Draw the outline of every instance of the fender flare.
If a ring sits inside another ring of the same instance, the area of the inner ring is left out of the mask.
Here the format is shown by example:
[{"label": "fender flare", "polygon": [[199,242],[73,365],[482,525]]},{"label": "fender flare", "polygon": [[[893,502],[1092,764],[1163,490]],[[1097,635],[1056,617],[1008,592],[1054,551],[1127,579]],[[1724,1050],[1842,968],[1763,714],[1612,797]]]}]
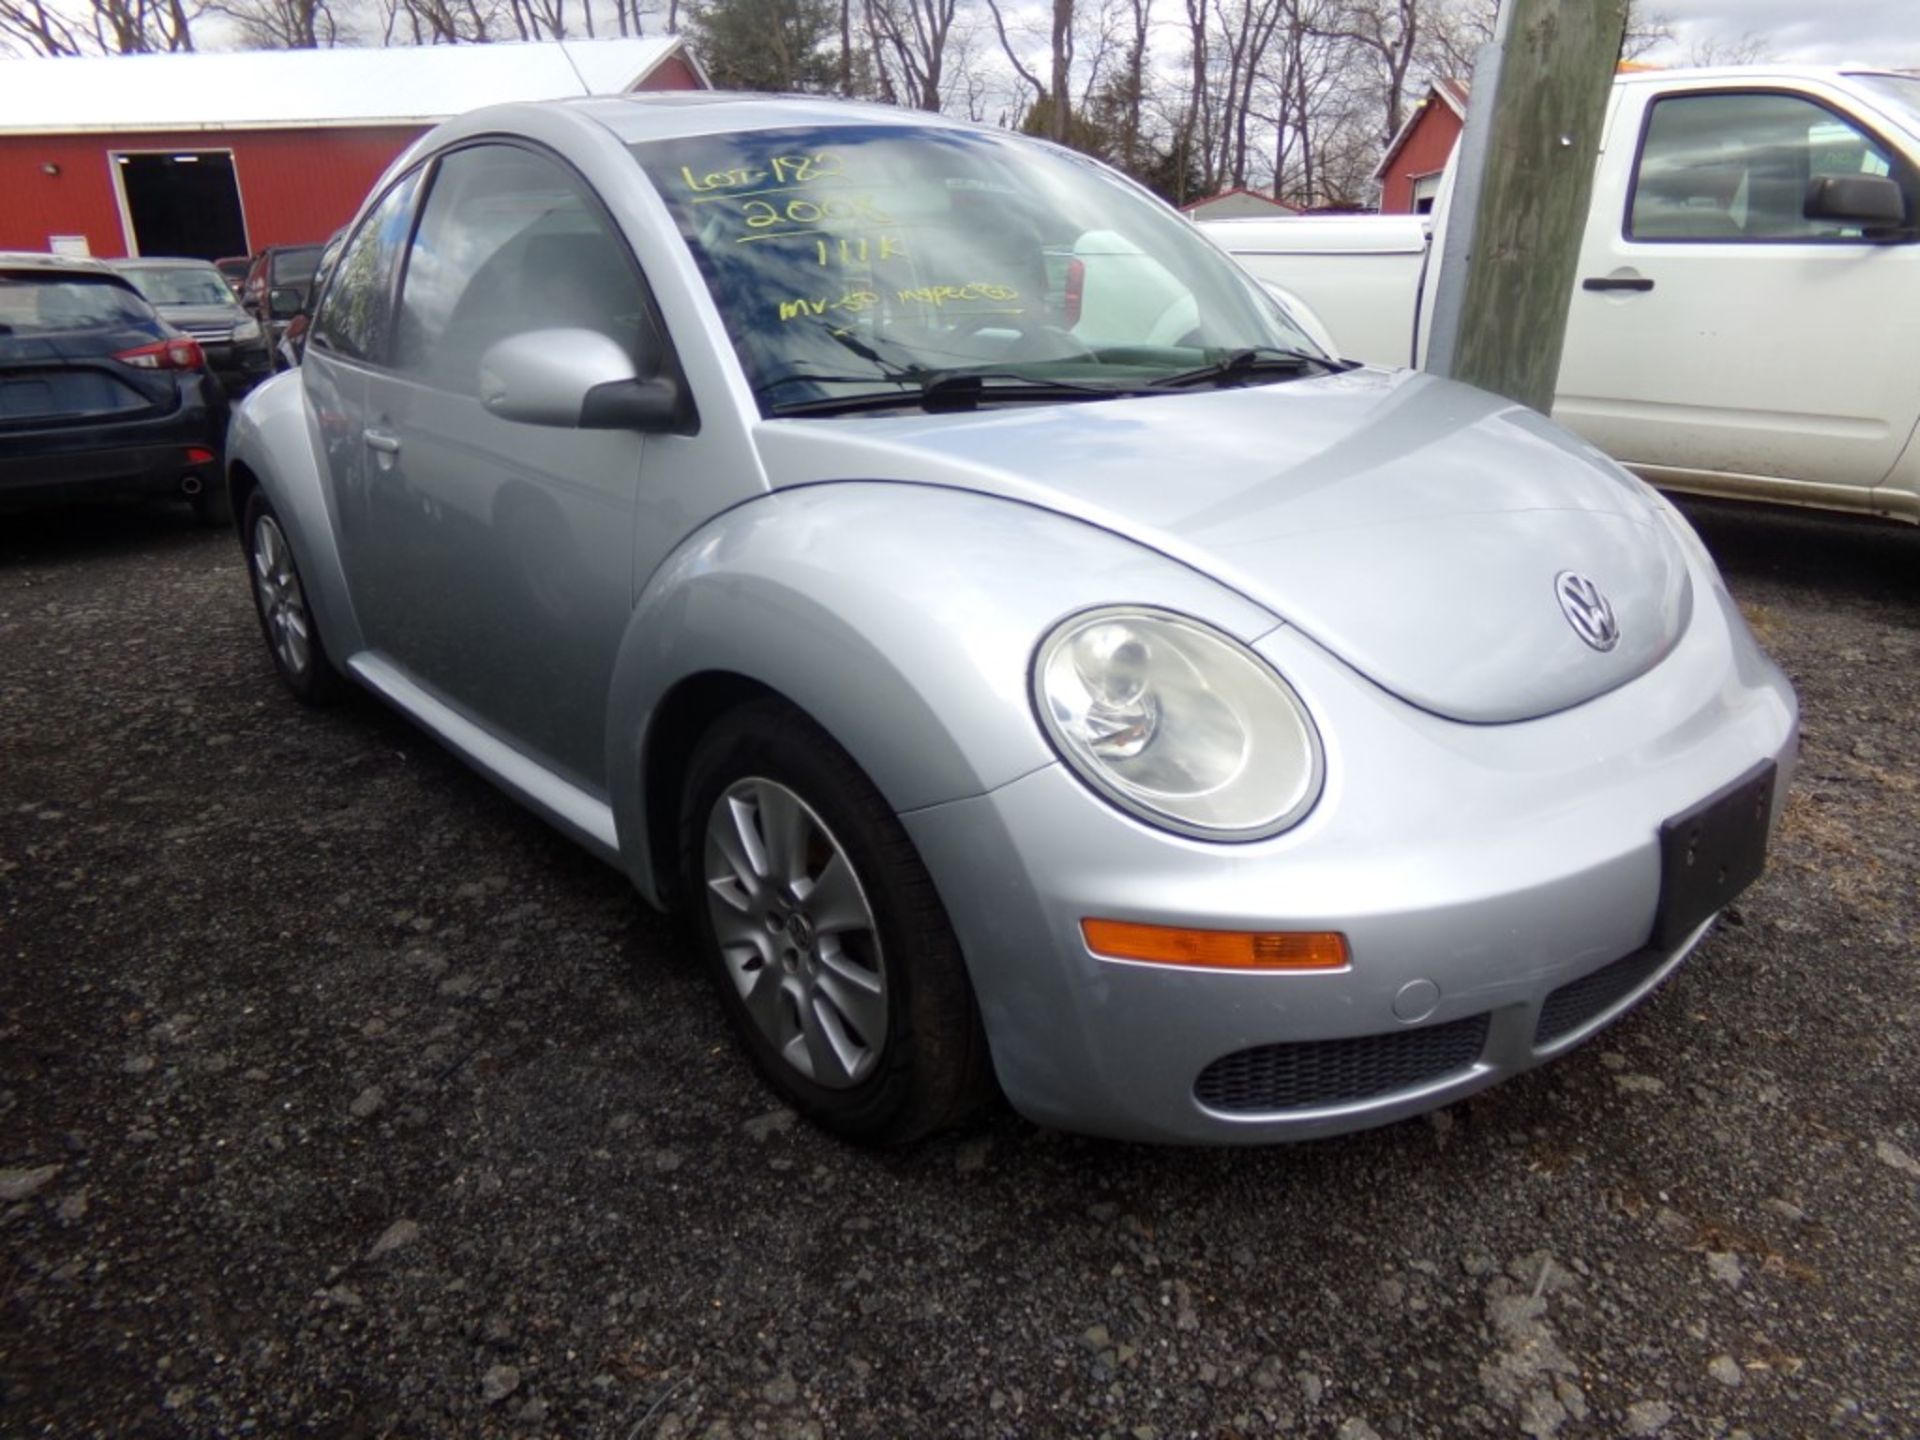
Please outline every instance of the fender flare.
[{"label": "fender flare", "polygon": [[320,470],[325,451],[317,422],[306,400],[299,370],[279,374],[252,391],[232,415],[226,453],[228,491],[238,526],[243,515],[239,500],[245,472],[264,491],[280,519],[294,555],[308,603],[330,656],[338,665],[365,647],[337,546],[326,478]]},{"label": "fender flare", "polygon": [[1146,604],[1190,614],[1248,642],[1276,627],[1278,620],[1225,586],[1156,551],[1099,527],[1015,501],[923,484],[849,481],[778,490],[721,514],[685,540],[644,585],[616,664],[609,699],[607,779],[624,868],[643,896],[663,907],[672,899],[679,768],[693,742],[675,709],[695,689],[735,703],[742,693],[775,692],[806,712],[846,748],[895,811],[903,813],[985,793],[1057,760],[1031,708],[1029,671],[1037,644],[1063,617],[1102,604]]}]

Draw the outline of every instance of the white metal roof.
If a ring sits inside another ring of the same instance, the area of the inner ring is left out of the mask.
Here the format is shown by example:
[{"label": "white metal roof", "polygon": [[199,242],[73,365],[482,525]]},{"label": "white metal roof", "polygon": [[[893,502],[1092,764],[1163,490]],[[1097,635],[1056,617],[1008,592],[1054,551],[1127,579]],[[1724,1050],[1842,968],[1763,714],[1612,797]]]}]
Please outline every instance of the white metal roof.
[{"label": "white metal roof", "polygon": [[621,93],[632,89],[667,58],[683,49],[680,38],[670,37],[446,46],[226,52],[0,60],[0,133],[67,133],[91,131],[194,130],[431,123],[487,104]]}]

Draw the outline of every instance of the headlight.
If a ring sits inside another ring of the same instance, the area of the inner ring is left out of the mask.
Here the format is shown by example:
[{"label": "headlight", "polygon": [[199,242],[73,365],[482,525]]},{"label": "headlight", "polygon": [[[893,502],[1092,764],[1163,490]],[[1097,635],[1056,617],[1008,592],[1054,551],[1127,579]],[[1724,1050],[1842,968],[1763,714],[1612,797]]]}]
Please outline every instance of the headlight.
[{"label": "headlight", "polygon": [[249,318],[239,323],[234,327],[231,338],[234,343],[245,343],[257,340],[262,336],[261,326],[257,320]]},{"label": "headlight", "polygon": [[1119,807],[1177,832],[1217,840],[1253,840],[1277,833],[1300,819],[1318,796],[1322,771],[1320,742],[1304,707],[1288,685],[1247,647],[1197,622],[1170,613],[1133,608],[1085,612],[1062,623],[1043,641],[1037,654],[1033,679],[1036,708],[1058,752],[1082,778]]}]

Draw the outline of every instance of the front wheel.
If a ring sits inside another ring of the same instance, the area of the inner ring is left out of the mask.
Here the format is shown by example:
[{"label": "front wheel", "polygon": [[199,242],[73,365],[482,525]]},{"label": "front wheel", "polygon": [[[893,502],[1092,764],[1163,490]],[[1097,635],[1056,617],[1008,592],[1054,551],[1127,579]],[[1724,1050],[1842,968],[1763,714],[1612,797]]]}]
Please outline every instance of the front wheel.
[{"label": "front wheel", "polygon": [[851,757],[803,713],[779,700],[751,703],[723,718],[700,744],[688,769],[681,850],[695,923],[730,1020],[757,1067],[790,1102],[825,1128],[866,1143],[899,1143],[958,1121],[991,1090],[985,1042],[962,956],[930,878],[894,814]]}]

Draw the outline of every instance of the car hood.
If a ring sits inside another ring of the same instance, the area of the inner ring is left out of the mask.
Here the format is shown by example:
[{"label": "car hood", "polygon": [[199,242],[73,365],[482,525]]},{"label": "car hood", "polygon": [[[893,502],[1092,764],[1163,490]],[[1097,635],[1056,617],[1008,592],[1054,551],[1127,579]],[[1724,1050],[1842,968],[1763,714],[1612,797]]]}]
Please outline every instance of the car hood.
[{"label": "car hood", "polygon": [[[1005,497],[1098,524],[1217,578],[1315,639],[1386,690],[1439,715],[1480,724],[1521,720],[1567,708],[1642,675],[1672,647],[1689,619],[1692,592],[1681,547],[1647,490],[1606,457],[1532,411],[1483,392],[1410,372],[1358,371],[1314,380],[1140,399],[993,408],[963,414],[858,416],[761,421],[755,435],[774,487],[854,479],[936,484]],[[1611,605],[1619,640],[1604,652],[1583,641],[1561,606],[1559,580],[1567,571],[1590,579]]]},{"label": "car hood", "polygon": [[160,305],[155,307],[167,322],[178,327],[193,326],[204,327],[235,326],[251,318],[237,305]]}]

